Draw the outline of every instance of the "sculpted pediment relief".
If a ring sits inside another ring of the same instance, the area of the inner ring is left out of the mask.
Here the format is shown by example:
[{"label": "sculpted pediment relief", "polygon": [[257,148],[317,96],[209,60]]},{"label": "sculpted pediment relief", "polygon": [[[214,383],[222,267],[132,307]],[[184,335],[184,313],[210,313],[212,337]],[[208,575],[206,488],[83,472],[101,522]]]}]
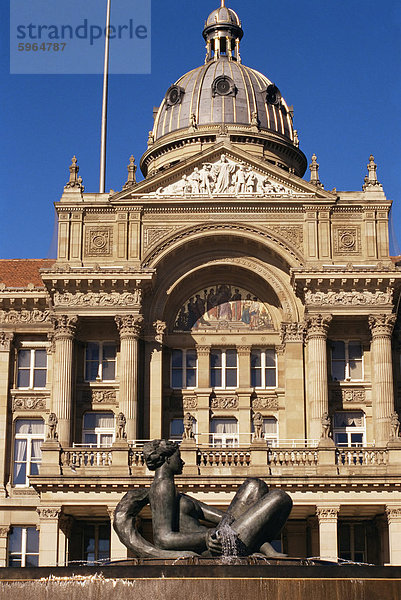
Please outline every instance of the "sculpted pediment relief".
[{"label": "sculpted pediment relief", "polygon": [[244,151],[239,151],[228,146],[222,145],[201,153],[182,164],[177,164],[149,179],[135,184],[132,188],[123,190],[109,199],[114,201],[138,198],[144,199],[185,198],[234,198],[249,199],[290,198],[326,198],[334,201],[336,196],[332,193],[317,187],[293,174],[287,172],[261,158],[257,158]]}]

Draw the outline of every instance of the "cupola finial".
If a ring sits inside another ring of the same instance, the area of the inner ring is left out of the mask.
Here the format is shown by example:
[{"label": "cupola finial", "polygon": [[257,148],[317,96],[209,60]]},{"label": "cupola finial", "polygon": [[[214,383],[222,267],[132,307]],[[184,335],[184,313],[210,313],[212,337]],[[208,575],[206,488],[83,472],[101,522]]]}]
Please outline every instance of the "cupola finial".
[{"label": "cupola finial", "polygon": [[239,43],[243,36],[243,31],[241,26],[241,22],[237,14],[231,9],[226,7],[225,0],[221,0],[221,6],[212,12],[207,19],[203,33],[207,49],[206,62],[219,59],[221,57],[226,57],[230,60],[236,60],[240,62],[239,49]]},{"label": "cupola finial", "polygon": [[221,7],[224,8],[225,6],[225,0],[221,0]]}]

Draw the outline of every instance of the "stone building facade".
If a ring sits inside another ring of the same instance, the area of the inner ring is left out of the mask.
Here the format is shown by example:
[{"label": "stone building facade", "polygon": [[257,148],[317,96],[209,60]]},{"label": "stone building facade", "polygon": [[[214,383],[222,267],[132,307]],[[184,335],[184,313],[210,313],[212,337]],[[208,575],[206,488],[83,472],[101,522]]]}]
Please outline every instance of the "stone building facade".
[{"label": "stone building facade", "polygon": [[[316,155],[311,158],[309,182],[303,177],[308,166],[293,125],[293,112],[270,79],[242,64],[239,47],[243,32],[238,15],[223,5],[209,16],[203,33],[207,50],[205,64],[180,78],[166,93],[156,115],[141,164],[144,180],[136,183],[136,164],[131,156],[127,181],[121,191],[102,194],[85,192],[75,156],[61,199],[55,203],[59,223],[57,260],[0,260],[0,565],[50,565],[123,558],[128,555],[110,526],[115,506],[127,489],[149,485],[152,477],[144,465],[141,448],[144,440],[165,437],[180,440],[186,466],[177,487],[224,508],[246,476],[257,476],[291,493],[295,507],[278,543],[291,556],[340,557],[358,562],[401,564],[401,444],[398,415],[401,409],[400,264],[389,256],[388,219],[391,201],[386,198],[371,155],[361,191],[325,190],[319,179]],[[151,538],[150,514],[144,510],[141,518],[143,534]]]}]

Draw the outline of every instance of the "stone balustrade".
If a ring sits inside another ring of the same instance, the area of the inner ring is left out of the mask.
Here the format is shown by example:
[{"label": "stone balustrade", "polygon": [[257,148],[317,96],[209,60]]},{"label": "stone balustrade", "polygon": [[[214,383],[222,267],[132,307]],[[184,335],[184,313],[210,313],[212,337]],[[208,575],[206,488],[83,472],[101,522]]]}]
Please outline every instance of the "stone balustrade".
[{"label": "stone balustrade", "polygon": [[336,463],[339,467],[344,466],[372,466],[387,465],[389,461],[387,449],[383,448],[336,448]]},{"label": "stone balustrade", "polygon": [[319,452],[317,448],[294,449],[276,448],[269,448],[267,454],[267,462],[270,466],[291,467],[303,466],[304,467],[317,466],[319,462]]},{"label": "stone balustrade", "polygon": [[251,459],[252,453],[249,448],[244,449],[214,448],[207,449],[198,450],[197,459],[198,466],[207,467],[231,468],[240,467],[247,467],[251,465]]},{"label": "stone balustrade", "polygon": [[84,447],[80,448],[68,448],[61,452],[60,463],[63,468],[68,467],[74,470],[77,470],[83,468],[87,469],[92,467],[97,468],[106,467],[108,468],[112,466],[112,458],[113,454],[111,449],[107,448],[87,448]]}]

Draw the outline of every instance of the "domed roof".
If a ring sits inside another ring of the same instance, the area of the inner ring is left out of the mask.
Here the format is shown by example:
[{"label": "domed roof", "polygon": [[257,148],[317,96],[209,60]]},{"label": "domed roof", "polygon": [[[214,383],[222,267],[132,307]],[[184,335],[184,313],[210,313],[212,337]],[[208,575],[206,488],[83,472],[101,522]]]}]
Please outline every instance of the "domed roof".
[{"label": "domed roof", "polygon": [[206,27],[211,26],[217,24],[224,24],[229,23],[234,25],[241,26],[241,22],[237,14],[231,9],[222,6],[211,13],[206,21]]},{"label": "domed roof", "polygon": [[178,130],[190,127],[196,121],[197,127],[220,124],[250,126],[257,123],[260,130],[271,131],[293,140],[293,130],[291,117],[287,104],[271,81],[259,72],[227,57],[221,56],[218,60],[209,62],[181,76],[169,89],[155,119],[154,134],[155,141],[164,136]]}]

